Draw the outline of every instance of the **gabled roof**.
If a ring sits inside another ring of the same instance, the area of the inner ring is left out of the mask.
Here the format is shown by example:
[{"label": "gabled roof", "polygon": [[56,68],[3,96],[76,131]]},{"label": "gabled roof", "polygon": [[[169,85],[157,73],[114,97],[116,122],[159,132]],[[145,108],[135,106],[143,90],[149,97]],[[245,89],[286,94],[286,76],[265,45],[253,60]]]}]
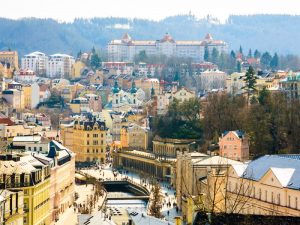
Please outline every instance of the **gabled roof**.
[{"label": "gabled roof", "polygon": [[295,189],[300,189],[300,165],[299,158],[293,158],[292,155],[266,155],[259,158],[249,163],[247,168],[245,172],[245,178],[258,181],[270,170],[271,170],[278,179],[283,186],[288,188]]},{"label": "gabled roof", "polygon": [[222,135],[222,137],[223,137],[230,133],[231,132],[233,132],[237,137],[242,138],[244,137],[245,133],[243,131],[239,130],[234,130],[236,131],[224,131]]},{"label": "gabled roof", "polygon": [[270,169],[274,174],[279,181],[283,187],[287,187],[287,186],[289,183],[295,171],[295,169],[291,168],[279,168],[271,167]]},{"label": "gabled roof", "polygon": [[244,175],[245,170],[246,170],[248,165],[246,164],[235,164],[233,165],[232,166],[232,167],[240,178],[241,177]]}]

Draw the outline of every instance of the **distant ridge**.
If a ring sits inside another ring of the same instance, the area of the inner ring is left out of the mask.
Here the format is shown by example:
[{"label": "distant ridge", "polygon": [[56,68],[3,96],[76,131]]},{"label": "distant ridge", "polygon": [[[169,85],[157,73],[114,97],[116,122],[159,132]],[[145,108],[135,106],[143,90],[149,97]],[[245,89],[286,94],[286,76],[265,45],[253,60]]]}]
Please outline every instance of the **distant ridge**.
[{"label": "distant ridge", "polygon": [[230,16],[225,23],[219,23],[218,20],[210,18],[200,19],[190,15],[180,15],[165,18],[159,21],[140,19],[114,18],[115,17],[106,18],[76,19],[70,23],[59,22],[52,19],[25,18],[16,20],[0,18],[0,50],[17,49],[21,56],[33,51],[41,51],[49,54],[60,52],[76,55],[79,50],[85,51],[90,49],[94,46],[99,49],[105,48],[108,41],[112,39],[120,39],[126,31],[129,33],[133,39],[160,39],[167,30],[176,40],[198,40],[203,38],[208,32],[218,39],[222,39],[229,43],[231,48],[237,49],[242,45],[246,55],[249,48],[256,49],[263,51],[277,52],[280,54],[300,54],[300,46],[298,42],[300,39],[300,16],[274,15]]}]

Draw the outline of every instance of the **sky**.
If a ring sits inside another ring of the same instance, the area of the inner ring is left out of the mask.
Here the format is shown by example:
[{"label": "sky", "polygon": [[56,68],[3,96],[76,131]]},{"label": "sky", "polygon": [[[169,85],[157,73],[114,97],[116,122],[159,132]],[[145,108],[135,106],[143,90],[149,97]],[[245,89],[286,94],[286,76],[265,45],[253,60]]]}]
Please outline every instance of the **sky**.
[{"label": "sky", "polygon": [[1,10],[0,17],[12,18],[15,19],[25,17],[52,18],[62,21],[71,21],[75,18],[110,17],[146,18],[147,19],[159,20],[169,16],[181,14],[187,14],[190,12],[198,18],[202,18],[208,15],[216,17],[223,21],[231,14],[239,15],[258,14],[285,14],[300,15],[300,0],[204,0],[129,0],[25,0],[10,0],[5,3],[5,10]]}]

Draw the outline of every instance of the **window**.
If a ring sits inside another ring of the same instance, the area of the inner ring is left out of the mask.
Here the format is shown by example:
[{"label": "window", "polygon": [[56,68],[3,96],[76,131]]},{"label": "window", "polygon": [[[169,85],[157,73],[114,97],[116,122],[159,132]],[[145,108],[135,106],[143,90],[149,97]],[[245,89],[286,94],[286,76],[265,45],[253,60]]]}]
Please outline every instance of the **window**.
[{"label": "window", "polygon": [[298,209],[298,199],[299,198],[295,197],[295,208]]},{"label": "window", "polygon": [[89,145],[89,141],[87,141],[87,145]]},{"label": "window", "polygon": [[268,201],[268,193],[266,189],[265,192],[265,201]]},{"label": "window", "polygon": [[291,196],[289,194],[288,199],[287,206],[290,207],[291,203]]},{"label": "window", "polygon": [[89,149],[87,149],[87,153],[89,153]]},{"label": "window", "polygon": [[87,137],[89,137],[89,134],[87,134]]},{"label": "window", "polygon": [[274,203],[274,195],[272,191],[271,194],[271,202]]},{"label": "window", "polygon": [[279,193],[277,196],[277,204],[280,205],[281,200],[280,195]]}]

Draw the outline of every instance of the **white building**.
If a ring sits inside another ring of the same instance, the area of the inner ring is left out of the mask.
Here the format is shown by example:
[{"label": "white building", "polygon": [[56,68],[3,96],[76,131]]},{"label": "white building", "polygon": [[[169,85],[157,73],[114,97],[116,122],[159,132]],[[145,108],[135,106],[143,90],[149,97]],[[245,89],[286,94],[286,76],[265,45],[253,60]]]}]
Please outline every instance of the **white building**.
[{"label": "white building", "polygon": [[71,75],[71,70],[72,66],[75,62],[75,60],[72,56],[64,54],[53,54],[55,55],[50,55],[49,58],[47,65],[47,76],[52,78],[53,77],[57,77],[61,78],[68,77]]},{"label": "white building", "polygon": [[207,70],[203,72],[198,76],[196,76],[197,84],[197,88],[202,91],[210,91],[214,89],[221,90],[225,89],[226,85],[226,81],[227,75],[225,72],[217,70]]},{"label": "white building", "polygon": [[28,69],[33,71],[37,73],[38,75],[45,74],[46,74],[47,63],[48,61],[48,56],[45,54],[41,52],[32,52],[32,53],[25,55],[21,60],[21,69],[26,70]]},{"label": "white building", "polygon": [[156,55],[173,56],[180,57],[191,58],[195,61],[204,61],[204,56],[205,49],[206,45],[211,53],[214,47],[220,52],[228,51],[228,44],[221,40],[213,40],[212,36],[209,34],[206,35],[204,40],[194,41],[175,41],[172,36],[167,33],[161,40],[140,41],[134,40],[126,33],[121,40],[113,40],[108,43],[107,49],[108,53],[108,57],[110,61],[132,61],[136,55],[138,55],[141,51],[145,51],[147,55]]},{"label": "white building", "polygon": [[15,79],[17,82],[24,83],[28,83],[35,82],[37,78],[36,79],[36,75],[35,71],[28,69],[21,69],[21,70],[15,73]]},{"label": "white building", "polygon": [[114,88],[113,86],[112,91],[109,96],[109,102],[106,107],[107,108],[117,109],[123,107],[123,106],[134,107],[138,107],[142,105],[144,100],[145,100],[145,92],[140,88],[136,88],[135,83],[133,80],[132,86],[129,92],[124,91],[119,88],[117,81],[115,81]]}]

